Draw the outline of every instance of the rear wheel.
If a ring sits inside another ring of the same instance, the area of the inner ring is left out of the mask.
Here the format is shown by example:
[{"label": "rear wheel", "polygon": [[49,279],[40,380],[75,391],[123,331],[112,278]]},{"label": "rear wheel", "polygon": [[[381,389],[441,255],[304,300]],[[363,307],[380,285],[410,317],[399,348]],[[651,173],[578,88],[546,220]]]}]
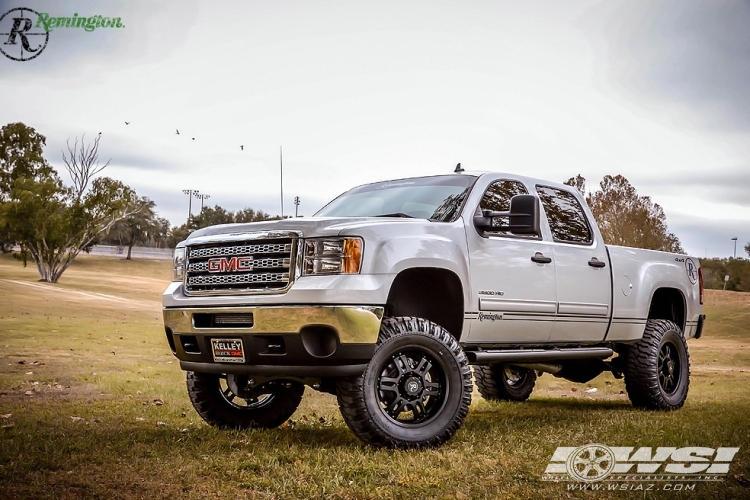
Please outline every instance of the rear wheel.
[{"label": "rear wheel", "polygon": [[366,443],[381,446],[408,448],[440,445],[452,437],[460,427],[468,412],[472,391],[471,374],[466,357],[456,340],[442,327],[424,319],[406,317],[383,320],[378,345],[371,360],[362,376],[339,379],[337,389],[338,402],[345,421],[352,431]]},{"label": "rear wheel", "polygon": [[300,404],[304,390],[304,385],[298,382],[281,380],[268,382],[256,388],[247,388],[247,377],[232,375],[223,375],[193,372],[187,372],[187,382],[188,394],[195,409],[205,421],[216,427],[240,429],[251,428],[275,428],[290,418]]},{"label": "rear wheel", "polygon": [[678,409],[683,406],[688,394],[690,369],[689,357],[686,340],[681,330],[674,322],[665,320],[649,320],[642,338],[635,344],[627,347],[624,373],[627,393],[634,406],[642,408],[667,411]]},{"label": "rear wheel", "polygon": [[489,400],[524,401],[529,398],[535,385],[536,375],[533,370],[505,364],[492,364],[488,365],[474,365],[474,372],[477,388],[484,399]]}]

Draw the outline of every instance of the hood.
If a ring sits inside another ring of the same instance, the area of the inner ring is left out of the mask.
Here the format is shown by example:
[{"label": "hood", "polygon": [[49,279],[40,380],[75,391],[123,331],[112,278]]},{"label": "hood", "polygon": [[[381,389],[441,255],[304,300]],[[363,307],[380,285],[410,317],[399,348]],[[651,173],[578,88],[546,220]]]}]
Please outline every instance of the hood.
[{"label": "hood", "polygon": [[281,220],[245,223],[217,225],[197,230],[190,234],[186,241],[189,245],[195,239],[216,236],[238,235],[263,231],[293,231],[301,233],[302,237],[332,237],[337,236],[346,230],[379,225],[406,224],[432,224],[428,221],[423,219],[417,219],[382,217],[301,217]]}]

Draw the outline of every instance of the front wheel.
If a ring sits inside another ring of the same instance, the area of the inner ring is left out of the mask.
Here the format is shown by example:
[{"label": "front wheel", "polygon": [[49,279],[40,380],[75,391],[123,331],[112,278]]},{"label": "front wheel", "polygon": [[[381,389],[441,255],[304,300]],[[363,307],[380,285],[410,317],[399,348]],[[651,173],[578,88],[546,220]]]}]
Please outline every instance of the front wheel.
[{"label": "front wheel", "polygon": [[345,421],[352,431],[365,442],[372,445],[405,448],[436,446],[446,442],[461,426],[470,406],[472,389],[471,374],[466,357],[455,338],[439,325],[420,318],[402,317],[385,319],[382,324],[378,345],[363,375],[338,380],[337,389],[338,402]]},{"label": "front wheel", "polygon": [[251,428],[276,428],[290,418],[300,404],[304,390],[304,384],[292,381],[270,381],[257,388],[247,388],[247,377],[232,375],[221,375],[188,371],[187,376],[187,386],[190,399],[197,412],[207,423],[220,428],[242,429]]},{"label": "front wheel", "polygon": [[687,344],[681,330],[674,322],[665,320],[649,320],[642,338],[635,344],[628,346],[625,356],[625,368],[624,373],[627,393],[634,406],[649,409],[669,411],[682,407],[687,397],[689,385],[690,365]]}]

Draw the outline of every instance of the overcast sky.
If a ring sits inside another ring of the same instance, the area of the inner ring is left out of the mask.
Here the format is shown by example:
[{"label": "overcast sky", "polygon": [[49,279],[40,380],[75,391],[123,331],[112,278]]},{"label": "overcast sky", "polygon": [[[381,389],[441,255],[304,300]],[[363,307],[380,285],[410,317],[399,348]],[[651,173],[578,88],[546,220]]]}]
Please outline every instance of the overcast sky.
[{"label": "overcast sky", "polygon": [[113,160],[105,173],[128,184],[155,201],[160,215],[179,225],[187,218],[188,199],[181,189],[197,189],[211,196],[206,202],[234,210],[249,207],[279,214],[279,146],[283,144],[285,213],[293,213],[293,197],[301,197],[300,214],[310,215],[338,194],[360,183],[390,178],[449,173],[458,161],[468,170],[493,170],[529,175],[560,182],[581,173],[593,189],[605,174],[620,174],[665,209],[670,230],[678,236],[687,252],[699,256],[730,256],[733,250],[732,237],[738,237],[738,256],[750,237],[750,3],[746,1],[392,1],[104,2],[0,1],[0,15],[15,7],[26,7],[58,17],[121,17],[123,29],[54,29],[44,52],[33,60],[18,63],[0,55],[0,125],[21,120],[47,137],[46,158],[59,170],[66,139],[102,134],[100,157]]}]

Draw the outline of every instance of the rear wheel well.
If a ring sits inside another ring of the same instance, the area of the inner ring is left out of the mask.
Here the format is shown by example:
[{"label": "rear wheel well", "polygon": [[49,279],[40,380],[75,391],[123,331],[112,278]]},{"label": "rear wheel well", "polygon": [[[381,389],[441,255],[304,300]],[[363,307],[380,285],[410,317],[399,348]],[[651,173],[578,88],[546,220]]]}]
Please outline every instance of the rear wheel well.
[{"label": "rear wheel well", "polygon": [[684,333],[685,327],[685,300],[682,294],[679,290],[672,288],[661,288],[656,290],[652,298],[648,316],[648,319],[662,319],[672,321],[680,327]]},{"label": "rear wheel well", "polygon": [[391,287],[387,301],[385,314],[392,317],[399,316],[415,316],[431,321],[443,327],[457,339],[461,337],[464,315],[464,304],[463,291],[460,279],[454,272],[445,269],[435,268],[411,268],[403,271],[397,275]]}]

